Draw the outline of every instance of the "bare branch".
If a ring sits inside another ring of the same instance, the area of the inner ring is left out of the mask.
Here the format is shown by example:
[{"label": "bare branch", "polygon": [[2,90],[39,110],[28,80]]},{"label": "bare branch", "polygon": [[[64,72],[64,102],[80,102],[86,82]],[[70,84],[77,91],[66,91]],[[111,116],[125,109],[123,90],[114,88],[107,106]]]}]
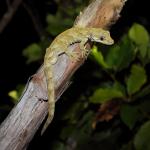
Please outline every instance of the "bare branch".
[{"label": "bare branch", "polygon": [[[26,147],[31,140],[47,114],[48,110],[48,104],[39,100],[43,99],[47,99],[47,95],[46,82],[43,70],[43,65],[33,77],[29,83],[24,93],[19,102],[13,109],[5,120],[0,127],[0,146],[1,150],[20,150]],[[125,2],[126,1],[120,0],[95,0],[89,5],[77,19],[75,23],[76,26],[80,26],[84,27],[86,26],[107,28],[118,19],[119,14]],[[58,61],[54,67],[54,74],[55,74],[54,78],[56,85],[56,95],[58,99],[62,93],[67,86],[70,78],[73,74],[81,65],[85,59],[78,62],[71,62],[66,55],[61,55]],[[73,46],[73,50],[79,51],[78,44]]]},{"label": "bare branch", "polygon": [[6,1],[8,5],[8,11],[5,13],[0,21],[0,33],[2,33],[2,32],[10,21],[16,11],[20,4],[21,4],[22,0],[15,0],[11,3],[13,4],[10,4],[9,0]]},{"label": "bare branch", "polygon": [[42,38],[44,34],[44,30],[43,29],[40,21],[39,20],[38,16],[37,15],[33,13],[32,8],[31,10],[30,6],[28,6],[25,2],[21,3],[23,4],[23,6],[27,12],[30,17],[32,21],[36,31],[39,37]]}]

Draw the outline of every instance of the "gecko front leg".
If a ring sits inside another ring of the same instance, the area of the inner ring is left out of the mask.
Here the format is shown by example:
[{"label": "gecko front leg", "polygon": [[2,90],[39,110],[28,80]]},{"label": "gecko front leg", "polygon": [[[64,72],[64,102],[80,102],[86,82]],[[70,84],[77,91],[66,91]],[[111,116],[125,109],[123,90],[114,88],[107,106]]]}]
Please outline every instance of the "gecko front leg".
[{"label": "gecko front leg", "polygon": [[86,47],[86,43],[88,42],[88,39],[86,38],[82,40],[79,44],[79,45],[81,52],[82,58],[84,57],[88,58],[87,57],[89,53],[89,51]]}]

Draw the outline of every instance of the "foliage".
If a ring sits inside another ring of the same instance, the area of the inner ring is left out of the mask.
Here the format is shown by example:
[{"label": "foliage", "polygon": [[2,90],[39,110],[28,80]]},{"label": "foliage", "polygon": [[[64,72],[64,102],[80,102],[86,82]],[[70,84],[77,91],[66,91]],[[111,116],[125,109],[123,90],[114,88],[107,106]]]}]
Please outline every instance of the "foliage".
[{"label": "foliage", "polygon": [[143,124],[135,136],[134,141],[135,148],[138,150],[143,150],[144,149],[149,150],[150,148],[149,140],[150,136],[150,121],[147,121],[147,122]]},{"label": "foliage", "polygon": [[23,56],[27,57],[28,59],[27,58],[27,63],[29,63],[39,60],[42,55],[42,50],[41,52],[42,48],[40,47],[41,46],[35,43],[34,43],[30,45],[26,48],[25,48],[23,52]]},{"label": "foliage", "polygon": [[[102,47],[98,44],[94,45],[90,56],[90,60],[94,62],[97,68],[87,75],[90,76],[90,80],[96,80],[100,81],[88,88],[82,93],[80,98],[77,98],[68,111],[64,112],[65,117],[61,117],[62,121],[66,121],[66,125],[62,127],[59,137],[62,141],[67,141],[62,144],[59,140],[55,139],[55,143],[53,149],[58,149],[56,148],[59,144],[59,149],[63,150],[69,147],[74,147],[79,150],[82,149],[97,149],[122,150],[144,150],[150,150],[150,145],[148,141],[149,137],[149,112],[150,103],[149,98],[150,94],[149,75],[148,71],[150,58],[148,54],[149,54],[149,35],[146,29],[141,25],[136,23],[132,25],[127,34],[123,35],[123,37],[113,46],[108,48]],[[97,109],[90,106],[99,106],[99,104],[101,108]],[[129,137],[125,139],[119,137]]]},{"label": "foliage", "polygon": [[147,50],[147,48],[149,44],[149,37],[148,33],[144,28],[144,27],[138,24],[134,24],[133,26],[134,27],[130,29],[129,34],[130,39],[138,46],[139,52],[141,56],[142,57],[146,57],[147,53],[148,48]]},{"label": "foliage", "polygon": [[90,97],[90,101],[93,103],[104,103],[112,99],[116,98],[120,98],[124,97],[124,96],[121,90],[116,88],[115,86],[110,86],[112,87],[102,88],[98,88],[98,89],[94,91],[93,95]]},{"label": "foliage", "polygon": [[139,90],[140,90],[140,89],[144,83],[145,83],[147,78],[145,72],[144,68],[140,66],[136,65],[132,65],[131,72],[131,73],[126,82],[127,86],[127,90],[129,95],[133,94]]}]

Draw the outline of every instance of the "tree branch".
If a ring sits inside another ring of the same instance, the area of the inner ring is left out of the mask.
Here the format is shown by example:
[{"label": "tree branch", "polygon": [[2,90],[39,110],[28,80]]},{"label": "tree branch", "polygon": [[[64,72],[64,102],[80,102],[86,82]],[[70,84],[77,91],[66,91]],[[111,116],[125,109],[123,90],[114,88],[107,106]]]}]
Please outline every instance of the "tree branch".
[{"label": "tree branch", "polygon": [[[0,146],[1,150],[20,150],[26,147],[31,140],[47,114],[48,110],[48,104],[39,100],[41,99],[47,99],[47,95],[46,82],[43,70],[43,65],[32,78],[29,82],[21,98],[19,103],[14,107],[8,116],[0,126]],[[119,18],[119,14],[126,0],[95,0],[86,8],[80,16],[76,18],[75,25],[84,27],[88,26],[93,27],[97,27],[108,28]],[[57,100],[63,92],[67,87],[70,78],[73,74],[83,63],[85,59],[82,59],[78,62],[71,62],[66,55],[60,55],[58,62],[54,66],[54,72],[55,76],[54,77],[56,88],[56,92]],[[79,52],[78,43],[72,47],[72,49]]]},{"label": "tree branch", "polygon": [[41,38],[42,39],[44,34],[45,34],[40,21],[39,20],[38,16],[36,15],[38,14],[35,14],[30,6],[28,6],[28,3],[27,5],[24,1],[22,4],[25,9],[30,17],[31,19],[35,29],[40,39]]},{"label": "tree branch", "polygon": [[10,6],[10,2],[8,1],[7,0],[8,7],[8,11],[5,13],[0,21],[0,33],[2,33],[2,32],[5,28],[13,16],[20,4],[21,4],[22,0],[14,0]]}]

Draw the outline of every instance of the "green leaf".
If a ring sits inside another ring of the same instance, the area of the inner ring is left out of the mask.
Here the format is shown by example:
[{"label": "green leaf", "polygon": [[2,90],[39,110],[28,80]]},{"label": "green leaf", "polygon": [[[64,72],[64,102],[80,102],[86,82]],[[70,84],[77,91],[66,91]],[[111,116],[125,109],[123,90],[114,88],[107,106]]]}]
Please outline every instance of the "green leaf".
[{"label": "green leaf", "polygon": [[121,91],[125,96],[126,90],[125,92],[125,87],[120,83],[117,81],[116,81],[113,86],[113,88],[116,88],[114,89]]},{"label": "green leaf", "polygon": [[100,50],[99,52],[97,46],[93,46],[92,50],[91,55],[98,64],[107,69],[108,68],[109,68],[108,64],[104,61],[104,58]]},{"label": "green leaf", "polygon": [[142,25],[135,23],[131,28],[129,31],[129,35],[128,33],[130,39],[138,46],[140,53],[143,58],[145,57],[147,53],[147,49],[149,42],[149,35],[147,31]]},{"label": "green leaf", "polygon": [[112,68],[117,71],[121,70],[129,66],[129,65],[134,58],[135,57],[135,53],[133,45],[130,40],[129,40],[127,36],[124,36],[122,40],[118,44],[113,46],[113,47],[110,48],[106,57],[106,63]]},{"label": "green leaf", "polygon": [[18,103],[19,99],[19,98],[21,95],[24,89],[24,85],[20,84],[18,84],[15,90],[10,91],[8,94],[9,97],[11,97],[11,101],[15,104]]},{"label": "green leaf", "polygon": [[117,55],[120,50],[120,46],[118,45],[116,45],[111,48],[110,49],[110,50],[107,55],[106,60],[106,61],[111,67],[112,68],[116,69],[117,67],[118,61],[118,57],[119,59],[118,55]]},{"label": "green leaf", "polygon": [[136,123],[139,119],[141,115],[139,112],[137,107],[133,106],[132,106],[125,104],[126,105],[122,105],[120,112],[120,116],[122,121],[131,129],[135,126]]},{"label": "green leaf", "polygon": [[28,46],[28,47],[23,50],[23,56],[27,57],[27,63],[29,63],[37,61],[42,57],[42,49],[38,44],[34,43]]},{"label": "green leaf", "polygon": [[137,133],[134,139],[134,145],[136,149],[137,150],[150,150],[150,141],[149,143],[150,137],[150,121],[147,121],[147,122],[143,124]]},{"label": "green leaf", "polygon": [[18,92],[15,90],[10,91],[8,94],[10,98],[11,96],[11,101],[15,104],[18,102],[19,98]]},{"label": "green leaf", "polygon": [[112,87],[113,88],[101,88],[97,89],[94,93],[90,98],[90,101],[93,103],[103,103],[107,101],[111,100],[115,98],[120,98],[124,97],[124,95],[122,91],[118,89],[116,89]]},{"label": "green leaf", "polygon": [[147,80],[146,72],[145,72],[144,68],[138,65],[134,65],[136,64],[132,65],[131,72],[130,76],[128,78],[126,83],[127,85],[127,90],[129,95],[131,95],[140,90],[140,89]]}]

